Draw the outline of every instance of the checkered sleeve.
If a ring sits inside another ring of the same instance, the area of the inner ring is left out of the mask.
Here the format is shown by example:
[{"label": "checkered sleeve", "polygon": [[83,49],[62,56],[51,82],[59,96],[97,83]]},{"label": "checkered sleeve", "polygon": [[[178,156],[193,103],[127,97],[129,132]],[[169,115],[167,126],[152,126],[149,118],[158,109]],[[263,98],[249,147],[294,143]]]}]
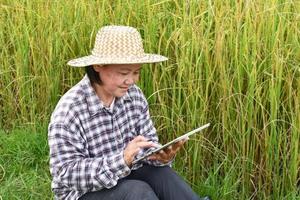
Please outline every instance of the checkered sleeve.
[{"label": "checkered sleeve", "polygon": [[123,152],[119,152],[113,156],[105,157],[106,156],[90,158],[86,146],[86,142],[78,130],[79,129],[75,124],[74,127],[61,123],[54,122],[49,124],[49,130],[50,162],[50,170],[55,182],[58,186],[61,186],[82,192],[98,190],[104,188],[111,188],[117,184],[118,179],[124,177],[130,173],[130,171],[123,158]]}]

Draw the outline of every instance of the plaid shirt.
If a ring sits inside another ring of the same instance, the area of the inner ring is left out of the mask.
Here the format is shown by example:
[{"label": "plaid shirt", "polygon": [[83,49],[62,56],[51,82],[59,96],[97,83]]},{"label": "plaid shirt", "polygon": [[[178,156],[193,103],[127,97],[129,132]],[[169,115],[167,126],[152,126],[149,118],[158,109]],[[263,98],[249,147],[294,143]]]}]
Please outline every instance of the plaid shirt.
[{"label": "plaid shirt", "polygon": [[[76,85],[72,88],[61,98],[52,114],[48,130],[48,139],[50,150],[50,171],[53,178],[52,183],[52,188],[57,199],[77,199],[85,193],[91,191],[96,191],[105,188],[110,188],[116,185],[118,180],[129,175],[132,170],[141,167],[141,164],[135,165],[130,169],[126,164],[123,157],[123,150],[132,139],[140,134],[158,143],[156,131],[150,118],[147,102],[141,90],[135,85],[131,86],[126,94],[120,98],[116,98],[113,110],[106,108],[96,94],[86,74],[85,77]],[[144,161],[149,164],[156,165],[161,165],[157,162]]]}]

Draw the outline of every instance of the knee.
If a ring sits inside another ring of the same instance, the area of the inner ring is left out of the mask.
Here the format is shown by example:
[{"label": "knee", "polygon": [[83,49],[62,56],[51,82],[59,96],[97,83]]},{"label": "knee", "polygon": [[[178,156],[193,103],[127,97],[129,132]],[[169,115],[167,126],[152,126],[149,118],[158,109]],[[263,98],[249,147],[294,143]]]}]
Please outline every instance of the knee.
[{"label": "knee", "polygon": [[137,180],[129,180],[127,185],[126,186],[128,193],[127,191],[126,199],[135,200],[159,200],[153,190],[146,182]]},{"label": "knee", "polygon": [[172,168],[168,166],[160,167],[152,167],[151,165],[151,170],[150,172],[151,178],[159,182],[161,182],[165,180],[170,180],[170,179],[172,180],[175,175],[176,178],[177,174],[173,170]]}]

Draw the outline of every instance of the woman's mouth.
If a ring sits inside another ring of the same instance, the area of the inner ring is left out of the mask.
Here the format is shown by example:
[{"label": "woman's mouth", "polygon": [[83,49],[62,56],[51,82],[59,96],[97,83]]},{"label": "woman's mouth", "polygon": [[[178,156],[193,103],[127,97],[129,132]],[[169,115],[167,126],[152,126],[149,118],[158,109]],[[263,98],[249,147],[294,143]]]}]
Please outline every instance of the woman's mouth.
[{"label": "woman's mouth", "polygon": [[127,92],[128,88],[129,87],[120,87],[121,90],[126,90]]}]

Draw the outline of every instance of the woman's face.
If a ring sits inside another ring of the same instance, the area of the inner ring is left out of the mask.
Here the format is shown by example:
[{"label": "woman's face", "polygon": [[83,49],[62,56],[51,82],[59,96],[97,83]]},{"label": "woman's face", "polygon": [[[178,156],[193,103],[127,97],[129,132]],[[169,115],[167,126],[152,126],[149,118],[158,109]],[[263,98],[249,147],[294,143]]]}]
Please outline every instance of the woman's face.
[{"label": "woman's face", "polygon": [[121,97],[126,94],[126,93],[130,86],[136,83],[139,79],[140,71],[143,65],[139,64],[112,64],[110,65],[98,66],[94,66],[95,71],[99,72],[100,80],[101,78],[102,83],[100,86],[101,90],[104,94],[106,97]]}]

